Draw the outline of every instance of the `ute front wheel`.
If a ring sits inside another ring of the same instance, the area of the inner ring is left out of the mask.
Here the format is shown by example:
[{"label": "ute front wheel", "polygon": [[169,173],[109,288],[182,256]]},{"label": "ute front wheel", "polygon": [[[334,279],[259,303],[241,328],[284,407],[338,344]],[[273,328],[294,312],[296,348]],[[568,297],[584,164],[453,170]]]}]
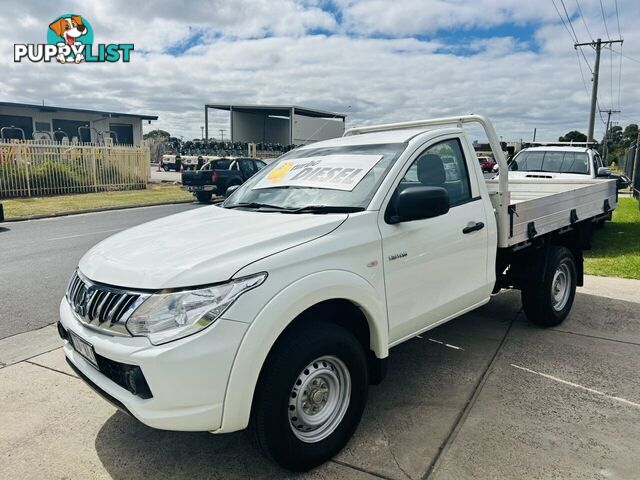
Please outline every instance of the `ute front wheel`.
[{"label": "ute front wheel", "polygon": [[353,335],[342,327],[322,322],[299,326],[279,340],[264,366],[256,392],[252,416],[252,424],[257,443],[266,455],[285,468],[295,471],[306,471],[319,465],[336,455],[346,444],[354,432],[361,418],[367,398],[368,382],[367,362],[363,347]]}]

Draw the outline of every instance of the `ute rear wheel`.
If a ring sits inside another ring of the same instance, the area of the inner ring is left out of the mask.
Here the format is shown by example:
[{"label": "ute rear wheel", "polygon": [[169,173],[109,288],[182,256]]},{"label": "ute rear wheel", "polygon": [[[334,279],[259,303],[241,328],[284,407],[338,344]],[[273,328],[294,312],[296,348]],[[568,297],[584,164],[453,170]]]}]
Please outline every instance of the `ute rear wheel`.
[{"label": "ute rear wheel", "polygon": [[201,203],[208,203],[210,202],[212,197],[212,193],[210,192],[196,192],[196,196],[197,200]]},{"label": "ute rear wheel", "polygon": [[304,324],[287,333],[278,342],[271,353],[262,371],[254,400],[252,416],[252,427],[258,445],[267,456],[285,468],[295,471],[306,471],[323,463],[338,453],[350,439],[360,420],[366,403],[368,388],[368,376],[366,356],[362,346],[352,334],[342,327],[322,322]]},{"label": "ute rear wheel", "polygon": [[546,327],[557,326],[566,318],[570,311],[575,297],[577,278],[577,270],[574,257],[566,247],[551,246],[546,270],[543,276],[534,279],[522,288],[521,294],[524,311],[530,321],[538,325]]}]

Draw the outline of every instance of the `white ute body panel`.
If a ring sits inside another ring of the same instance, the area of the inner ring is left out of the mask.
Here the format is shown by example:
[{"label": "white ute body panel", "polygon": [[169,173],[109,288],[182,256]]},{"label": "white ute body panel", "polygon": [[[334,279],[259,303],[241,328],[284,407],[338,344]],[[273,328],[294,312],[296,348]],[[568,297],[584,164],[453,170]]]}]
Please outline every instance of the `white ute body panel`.
[{"label": "white ute body panel", "polygon": [[[304,146],[300,150],[323,147],[386,144],[406,144],[400,155],[390,165],[364,211],[354,213],[298,214],[207,207],[157,220],[117,234],[95,246],[80,260],[79,271],[89,280],[110,286],[147,291],[205,286],[264,272],[268,274],[264,283],[240,296],[213,324],[192,335],[154,347],[145,337],[110,336],[86,325],[63,298],[60,308],[61,325],[92,344],[97,354],[120,363],[141,366],[154,398],[143,400],[114,383],[77,354],[67,340],[64,349],[69,361],[101,390],[123,404],[130,413],[148,425],[161,429],[224,432],[236,431],[247,427],[258,377],[269,352],[285,328],[308,308],[327,300],[343,299],[358,307],[366,318],[370,330],[369,346],[376,358],[386,358],[393,346],[488,302],[496,279],[496,254],[499,247],[510,247],[508,207],[512,204],[507,175],[486,185],[474,150],[462,128],[462,123],[477,122],[484,126],[503,172],[507,168],[494,129],[484,117],[470,116],[348,130],[344,137]],[[438,217],[393,224],[385,222],[385,212],[394,191],[414,161],[431,145],[451,139],[459,142],[468,173],[471,198]],[[556,193],[561,196],[562,212],[572,200],[572,190],[560,187],[516,202],[535,221],[554,213]],[[616,207],[605,186],[593,194],[591,205],[607,197]],[[563,212],[554,222],[556,229],[570,224]],[[481,221],[485,228],[465,234],[462,229]],[[528,189],[535,191],[535,181],[528,181]],[[534,202],[543,200],[544,213]],[[580,213],[590,216],[593,205]],[[583,181],[582,194],[590,191]]]}]

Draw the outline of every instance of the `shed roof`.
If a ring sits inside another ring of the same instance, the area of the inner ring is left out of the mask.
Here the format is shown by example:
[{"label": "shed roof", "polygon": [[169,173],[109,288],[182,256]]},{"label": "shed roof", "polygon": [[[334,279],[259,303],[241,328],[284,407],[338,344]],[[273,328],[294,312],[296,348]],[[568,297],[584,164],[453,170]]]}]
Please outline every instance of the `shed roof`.
[{"label": "shed roof", "polygon": [[292,109],[295,109],[295,113],[304,116],[320,118],[333,118],[346,119],[346,114],[332,112],[316,109],[301,106],[292,104],[268,105],[231,104],[206,104],[205,107],[210,108],[229,111],[238,111],[246,113],[263,113],[268,115],[283,116],[289,116]]},{"label": "shed roof", "polygon": [[85,113],[98,114],[107,117],[135,117],[144,120],[157,120],[159,116],[128,113],[123,113],[99,110],[83,109],[64,107],[46,105],[30,104],[10,102],[0,102],[0,107],[8,107],[31,108],[44,112],[70,112]]}]

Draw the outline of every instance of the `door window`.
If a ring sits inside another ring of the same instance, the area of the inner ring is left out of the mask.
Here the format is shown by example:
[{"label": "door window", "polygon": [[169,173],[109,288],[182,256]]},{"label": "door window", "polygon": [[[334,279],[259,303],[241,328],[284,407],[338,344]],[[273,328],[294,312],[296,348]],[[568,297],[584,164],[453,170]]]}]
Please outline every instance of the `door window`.
[{"label": "door window", "polygon": [[444,187],[449,194],[450,207],[454,207],[471,199],[471,192],[469,175],[465,158],[460,143],[458,139],[450,139],[438,143],[429,147],[412,163],[396,190],[395,196],[406,187],[419,185]]},{"label": "door window", "polygon": [[257,171],[252,160],[241,160],[240,163],[241,168],[244,175],[248,177],[252,176]]}]

